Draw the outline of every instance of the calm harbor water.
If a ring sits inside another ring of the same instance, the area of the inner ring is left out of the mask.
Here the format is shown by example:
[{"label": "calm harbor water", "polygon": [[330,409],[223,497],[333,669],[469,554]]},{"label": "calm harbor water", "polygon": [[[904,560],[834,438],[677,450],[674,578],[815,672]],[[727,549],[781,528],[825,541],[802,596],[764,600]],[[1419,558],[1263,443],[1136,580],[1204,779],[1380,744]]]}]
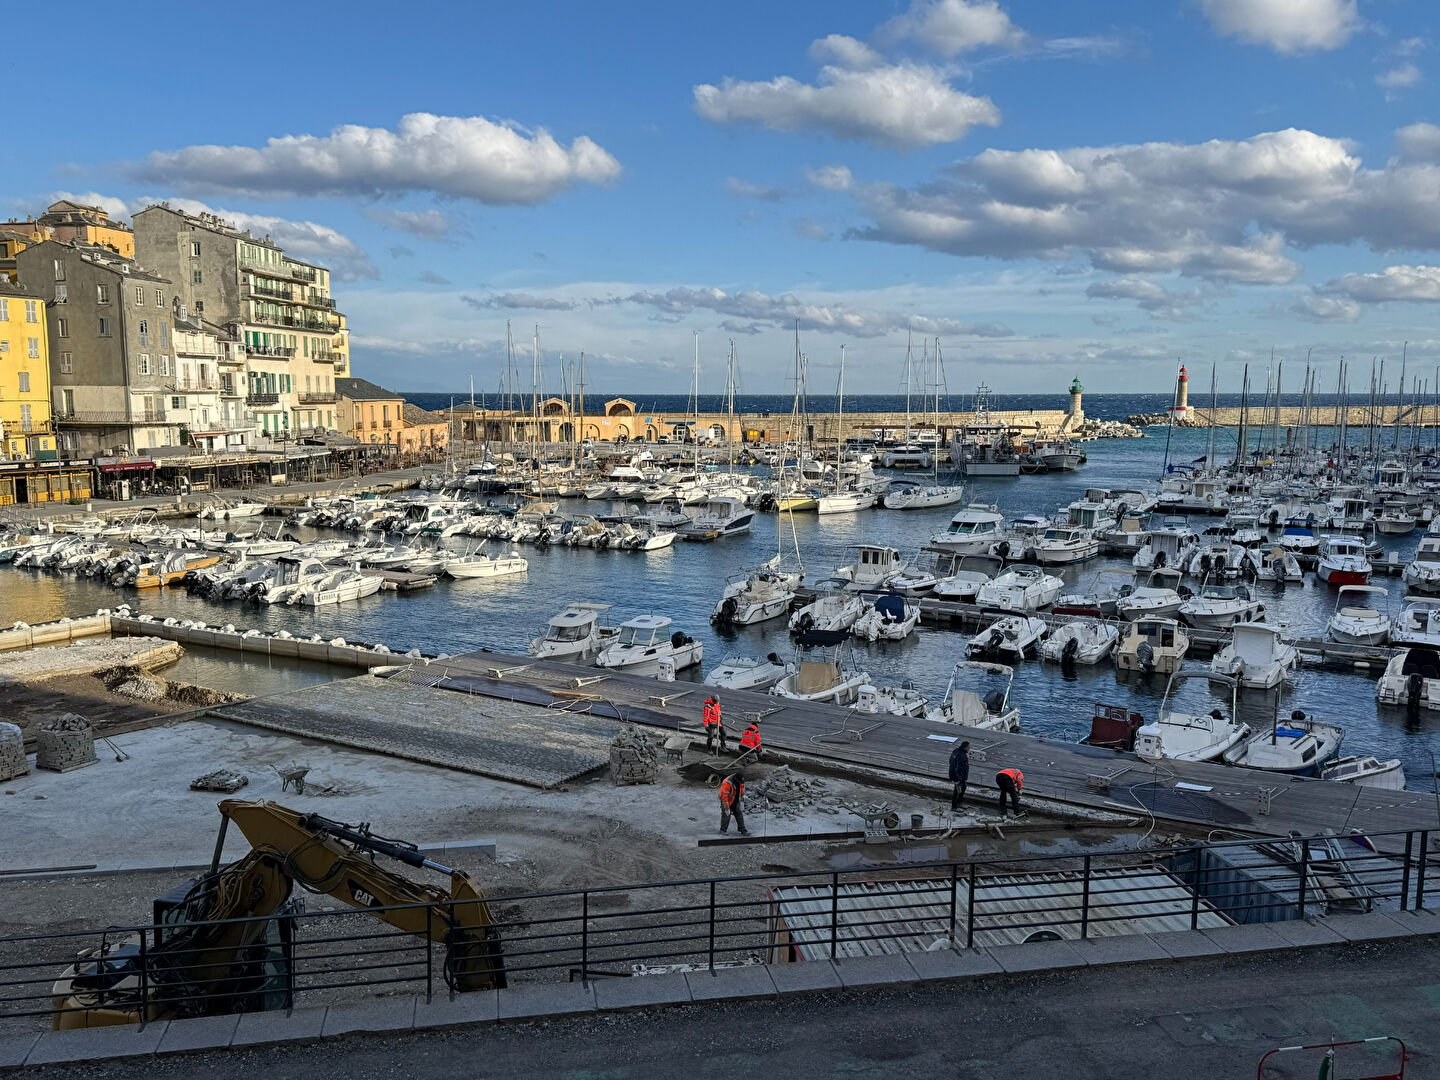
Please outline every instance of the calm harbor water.
[{"label": "calm harbor water", "polygon": [[[43,571],[0,569],[0,626],[18,619],[33,623],[129,602],[143,612],[272,630],[281,629],[451,654],[485,647],[521,653],[550,616],[571,600],[610,604],[606,622],[657,612],[705,645],[705,671],[731,654],[791,656],[792,645],[783,620],[733,630],[712,628],[708,618],[725,578],[774,555],[780,528],[787,560],[793,557],[788,517],[761,514],[750,534],[710,544],[682,544],[649,554],[581,549],[523,550],[531,568],[526,576],[490,582],[442,579],[435,588],[412,594],[384,593],[353,603],[318,610],[214,603],[171,590],[123,595],[106,585]],[[1440,741],[1440,714],[1377,709],[1371,675],[1304,668],[1279,701],[1282,718],[1296,707],[1346,727],[1345,751],[1403,758],[1411,789],[1432,790]],[[1152,718],[1166,686],[1164,678],[1125,680],[1108,662],[1065,677],[1057,666],[1032,661],[1019,668],[1013,690],[1025,732],[1073,741],[1087,732],[1094,704],[1125,705]],[[1051,512],[1082,496],[1086,487],[1122,487],[1156,479],[1166,452],[1167,432],[1152,429],[1151,438],[1087,443],[1089,463],[1078,473],[970,481],[969,500],[996,504],[1007,516]],[[929,511],[871,511],[854,515],[793,515],[807,582],[820,581],[851,560],[855,543],[882,542],[912,553],[947,524],[952,508]],[[910,683],[938,702],[967,639],[961,632],[922,628],[903,643],[854,644],[854,662],[880,684]],[[1270,622],[1285,626],[1290,636],[1320,636],[1335,603],[1335,592],[1309,575],[1303,585],[1256,584]],[[1209,434],[1200,430],[1177,430],[1169,436],[1169,460],[1187,462],[1207,453]],[[1240,699],[1240,715],[1252,724],[1269,726],[1276,697],[1247,691]],[[1127,564],[1104,557],[1061,573],[1069,584],[1085,584],[1102,568]],[[1207,709],[1224,703],[1198,679],[1185,686],[1184,701]],[[234,668],[210,658],[205,666],[233,690]],[[1408,556],[1422,534],[1381,541]],[[1395,610],[1404,588],[1398,578],[1377,577],[1373,583],[1389,587]],[[695,668],[681,678],[700,678]]]}]

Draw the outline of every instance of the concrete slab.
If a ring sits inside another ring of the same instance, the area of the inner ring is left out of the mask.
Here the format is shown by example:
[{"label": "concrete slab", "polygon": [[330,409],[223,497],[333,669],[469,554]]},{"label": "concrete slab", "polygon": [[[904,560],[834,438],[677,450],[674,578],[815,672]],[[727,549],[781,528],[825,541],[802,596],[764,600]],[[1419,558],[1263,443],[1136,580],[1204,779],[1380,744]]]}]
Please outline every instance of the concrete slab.
[{"label": "concrete slab", "polygon": [[811,960],[769,965],[770,975],[779,995],[816,991],[841,989],[843,984],[834,966],[827,960]]},{"label": "concrete slab", "polygon": [[190,1051],[222,1049],[228,1047],[240,1019],[238,1014],[170,1021],[164,1036],[157,1048],[156,1053],[161,1054]]},{"label": "concrete slab", "polygon": [[524,985],[498,992],[498,1019],[528,1019],[596,1011],[596,983],[585,983],[578,980],[572,982],[551,984]]},{"label": "concrete slab", "polygon": [[904,953],[843,959],[835,963],[835,968],[840,977],[843,986],[847,989],[881,986],[916,982],[919,978]]},{"label": "concrete slab", "polygon": [[328,1007],[321,1033],[324,1038],[350,1032],[376,1032],[408,1030],[413,1027],[416,1005],[413,996],[401,999],[381,999],[359,1003]]},{"label": "concrete slab", "polygon": [[327,1007],[320,1006],[298,1009],[288,1014],[282,1011],[262,1012],[243,1014],[231,1041],[232,1046],[242,1046],[301,1040],[318,1039],[323,1029]]},{"label": "concrete slab", "polygon": [[597,1007],[602,1010],[620,1010],[674,1004],[689,1003],[691,999],[689,986],[683,974],[663,975],[604,979],[593,982]]},{"label": "concrete slab", "polygon": [[1388,913],[1388,917],[1392,919],[1402,926],[1410,927],[1414,934],[1421,935],[1440,934],[1440,908],[1425,908],[1427,909]]},{"label": "concrete slab", "polygon": [[1055,970],[1087,966],[1088,962],[1074,947],[1072,942],[1061,940],[1047,940],[991,947],[986,950],[1006,972],[1024,972],[1044,970]]},{"label": "concrete slab", "polygon": [[1323,922],[1296,919],[1264,924],[1280,937],[1294,946],[1301,947],[1319,946],[1338,943],[1345,940],[1341,935],[1328,927]]},{"label": "concrete slab", "polygon": [[1354,942],[1408,937],[1414,935],[1413,924],[1407,925],[1379,912],[1360,915],[1327,916],[1322,923],[1343,936],[1346,940]]},{"label": "concrete slab", "polygon": [[1104,936],[1069,942],[1091,965],[1118,965],[1171,959],[1170,955],[1147,934],[1128,934],[1121,936]]},{"label": "concrete slab", "polygon": [[749,965],[741,967],[717,969],[713,971],[691,972],[686,975],[693,1001],[720,1000],[736,1001],[776,996],[777,992],[766,965]]},{"label": "concrete slab", "polygon": [[1265,924],[1247,924],[1242,925],[1208,929],[1200,931],[1228,953],[1239,953],[1268,951],[1287,948],[1290,943]]},{"label": "concrete slab", "polygon": [[493,1022],[498,1019],[499,992],[495,990],[486,990],[454,995],[453,999],[447,994],[436,995],[428,1005],[422,997],[416,1000],[413,1023],[415,1029],[443,1027]]},{"label": "concrete slab", "polygon": [[1172,957],[1181,958],[1222,955],[1224,951],[1218,944],[1196,929],[1183,931],[1167,932],[1150,935],[1154,941]]},{"label": "concrete slab", "polygon": [[167,1022],[151,1023],[143,1029],[128,1026],[104,1027],[43,1033],[26,1058],[27,1068],[35,1065],[154,1055],[168,1027]]},{"label": "concrete slab", "polygon": [[963,979],[998,973],[1003,970],[998,962],[986,952],[971,950],[938,949],[933,951],[908,953],[907,960],[921,982]]},{"label": "concrete slab", "polygon": [[14,1068],[24,1064],[27,1057],[40,1037],[39,1033],[35,1034],[0,1039],[0,1069],[7,1068]]}]

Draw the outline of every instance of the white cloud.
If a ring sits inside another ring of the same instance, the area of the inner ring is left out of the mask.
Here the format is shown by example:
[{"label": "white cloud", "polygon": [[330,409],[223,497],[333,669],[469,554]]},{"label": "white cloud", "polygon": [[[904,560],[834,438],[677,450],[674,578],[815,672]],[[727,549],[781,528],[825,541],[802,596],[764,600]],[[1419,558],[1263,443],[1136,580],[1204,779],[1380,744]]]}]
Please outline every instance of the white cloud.
[{"label": "white cloud", "polygon": [[1392,96],[1398,91],[1415,87],[1423,81],[1423,76],[1418,66],[1412,63],[1406,63],[1379,74],[1374,78],[1377,85],[1388,92],[1386,96]]},{"label": "white cloud", "polygon": [[1095,267],[1126,274],[1171,271],[1219,282],[1269,284],[1291,281],[1299,271],[1285,248],[1361,242],[1375,250],[1440,248],[1440,165],[1391,162],[1381,169],[1366,169],[1346,141],[1291,128],[1238,141],[1214,140],[1200,144],[1165,143],[1058,150],[986,151],[956,164],[942,177],[909,190],[893,184],[857,185],[855,197],[872,222],[850,236],[923,247],[956,255],[1060,261],[1084,256]]},{"label": "white cloud", "polygon": [[805,174],[808,181],[814,186],[831,191],[842,191],[847,190],[852,186],[853,178],[850,169],[843,165],[837,164],[829,164],[813,169],[807,169]]},{"label": "white cloud", "polygon": [[813,220],[802,218],[793,222],[793,228],[796,234],[804,238],[819,241],[827,241],[832,239],[832,233],[823,225]]},{"label": "white cloud", "polygon": [[1317,289],[1320,294],[1341,296],[1363,303],[1375,303],[1395,301],[1422,302],[1440,302],[1440,267],[1423,265],[1392,265],[1378,272],[1348,274],[1332,280]]},{"label": "white cloud", "polygon": [[733,197],[737,198],[754,199],[767,202],[779,202],[788,197],[788,193],[782,188],[777,186],[751,182],[734,177],[726,179],[726,190]]},{"label": "white cloud", "polygon": [[864,140],[891,147],[917,147],[961,139],[974,125],[998,125],[1001,113],[990,99],[956,91],[938,69],[925,65],[904,63],[861,71],[825,66],[814,86],[784,75],[763,83],[725,79],[719,87],[703,83],[693,88],[695,110],[715,123],[752,123],[778,131],[822,130],[837,138]]},{"label": "white cloud", "polygon": [[125,200],[96,192],[74,193],[66,191],[51,192],[50,202],[66,200],[89,206],[97,206],[105,210],[112,219],[128,222],[130,217],[131,209]]},{"label": "white cloud", "polygon": [[355,125],[339,125],[328,135],[289,135],[269,139],[263,147],[201,145],[148,155],[134,170],[145,179],[162,181],[185,191],[236,193],[261,197],[362,196],[424,191],[496,205],[539,203],[577,183],[605,184],[619,176],[619,162],[588,137],[579,136],[566,148],[543,129],[529,130],[508,122],[495,122],[482,117],[454,117],[412,112],[402,118],[396,130]]},{"label": "white cloud", "polygon": [[1359,318],[1362,307],[1356,302],[1342,298],[1321,296],[1312,292],[1304,295],[1288,308],[1288,313],[1308,321],[1319,323],[1329,323],[1352,322]]},{"label": "white cloud", "polygon": [[1424,162],[1440,162],[1440,126],[1429,123],[1420,122],[1403,127],[1396,132],[1396,144],[1401,160],[1409,163]]},{"label": "white cloud", "polygon": [[995,0],[914,0],[909,10],[883,24],[876,32],[877,40],[893,45],[903,42],[917,42],[945,56],[952,56],[986,46],[1017,46],[1025,37]]},{"label": "white cloud", "polygon": [[521,292],[509,292],[481,298],[465,295],[460,296],[461,302],[477,310],[535,310],[568,311],[576,310],[582,306],[582,302],[564,298]]},{"label": "white cloud", "polygon": [[813,42],[808,50],[810,58],[820,64],[833,63],[840,66],[857,69],[879,66],[883,61],[882,56],[868,45],[852,37],[839,34],[831,34]]},{"label": "white cloud", "polygon": [[1134,277],[1125,277],[1109,281],[1093,283],[1086,288],[1087,297],[1105,299],[1126,299],[1135,301],[1140,309],[1150,314],[1153,318],[1171,321],[1187,321],[1191,316],[1191,309],[1203,303],[1206,297],[1200,290],[1194,290],[1184,293],[1177,293],[1152,280]]},{"label": "white cloud", "polygon": [[1355,0],[1199,0],[1201,9],[1217,33],[1235,37],[1246,43],[1267,46],[1282,54],[1294,54],[1320,50],[1333,50],[1345,44],[1361,26]]},{"label": "white cloud", "polygon": [[444,213],[437,209],[421,211],[386,210],[375,208],[367,208],[363,212],[366,217],[372,220],[423,239],[440,240],[455,234],[456,227]]},{"label": "white cloud", "polygon": [[452,284],[450,280],[435,272],[427,270],[422,273],[418,279],[422,283],[434,285],[448,285]]}]

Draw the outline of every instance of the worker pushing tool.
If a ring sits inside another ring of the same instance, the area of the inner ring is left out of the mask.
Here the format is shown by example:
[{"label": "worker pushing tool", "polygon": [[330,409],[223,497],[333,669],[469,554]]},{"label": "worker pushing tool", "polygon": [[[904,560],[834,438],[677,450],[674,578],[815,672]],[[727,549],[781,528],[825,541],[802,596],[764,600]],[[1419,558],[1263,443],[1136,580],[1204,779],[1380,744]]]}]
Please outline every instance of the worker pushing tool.
[{"label": "worker pushing tool", "polygon": [[702,711],[702,722],[706,735],[706,753],[716,752],[718,738],[718,752],[723,753],[727,752],[727,742],[720,702],[713,696],[709,696],[705,700]]},{"label": "worker pushing tool", "polygon": [[759,761],[763,753],[763,747],[758,723],[752,722],[744,730],[738,744],[742,751],[742,756],[747,753],[753,753],[754,759]]},{"label": "worker pushing tool", "polygon": [[722,834],[728,832],[730,817],[734,816],[739,834],[743,836],[749,835],[743,816],[743,799],[745,787],[745,774],[743,769],[738,769],[723,779],[719,788],[719,799],[721,807],[721,817],[720,830]]},{"label": "worker pushing tool", "polygon": [[1023,788],[1024,778],[1022,770],[1010,768],[1001,770],[996,774],[995,779],[999,794],[999,808],[1002,819],[1006,816],[1007,797],[1018,818],[1022,813],[1019,802],[1019,795]]}]

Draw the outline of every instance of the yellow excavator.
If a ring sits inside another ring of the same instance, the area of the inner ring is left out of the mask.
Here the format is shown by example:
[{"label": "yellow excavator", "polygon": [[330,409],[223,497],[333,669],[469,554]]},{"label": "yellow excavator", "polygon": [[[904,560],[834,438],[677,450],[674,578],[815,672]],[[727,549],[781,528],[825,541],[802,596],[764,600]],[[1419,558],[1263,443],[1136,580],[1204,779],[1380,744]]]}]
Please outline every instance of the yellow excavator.
[{"label": "yellow excavator", "polygon": [[[448,985],[460,991],[500,988],[506,985],[501,945],[480,887],[469,875],[426,859],[414,845],[373,835],[368,825],[349,825],[266,802],[229,799],[220,802],[221,824],[210,871],[155,901],[154,927],[144,940],[133,934],[82,952],[55,984],[52,993],[52,1027],[61,1030],[291,1007],[294,994],[294,916],[303,907],[292,886],[328,895],[401,929],[444,945],[443,972]],[[451,876],[449,891],[414,881],[377,864],[376,855]],[[250,842],[253,851],[231,864],[219,865],[227,831],[232,820]],[[335,943],[328,951],[343,951],[350,946]]]}]

